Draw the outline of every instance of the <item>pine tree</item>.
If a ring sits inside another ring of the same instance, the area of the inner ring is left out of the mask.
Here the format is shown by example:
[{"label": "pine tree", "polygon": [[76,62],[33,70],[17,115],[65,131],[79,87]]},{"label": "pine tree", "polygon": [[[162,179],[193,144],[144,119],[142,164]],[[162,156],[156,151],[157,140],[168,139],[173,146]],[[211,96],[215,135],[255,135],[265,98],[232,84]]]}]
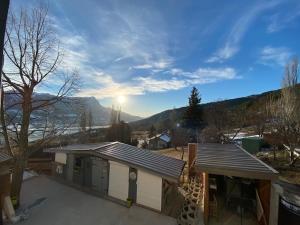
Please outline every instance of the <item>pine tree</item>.
[{"label": "pine tree", "polygon": [[189,105],[185,113],[184,118],[184,124],[187,128],[196,129],[200,128],[200,127],[202,124],[202,110],[200,105],[201,99],[200,95],[199,97],[199,92],[197,88],[195,87],[193,87],[189,99]]}]

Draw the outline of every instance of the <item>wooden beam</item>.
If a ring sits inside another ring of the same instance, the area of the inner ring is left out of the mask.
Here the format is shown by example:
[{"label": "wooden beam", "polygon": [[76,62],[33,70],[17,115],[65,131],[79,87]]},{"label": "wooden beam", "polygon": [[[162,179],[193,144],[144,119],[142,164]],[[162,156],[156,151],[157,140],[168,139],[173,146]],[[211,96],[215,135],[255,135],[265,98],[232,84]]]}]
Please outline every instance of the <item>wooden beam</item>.
[{"label": "wooden beam", "polygon": [[253,179],[266,180],[276,180],[278,179],[278,175],[276,174],[260,172],[261,171],[249,171],[233,168],[223,167],[217,168],[219,167],[212,167],[208,165],[207,166],[203,165],[199,166],[196,166],[196,169],[201,172],[205,172],[211,174],[219,175],[230,176],[240,177]]},{"label": "wooden beam", "polygon": [[204,224],[207,225],[208,225],[209,217],[209,174],[207,173],[203,173],[203,195],[204,201],[203,199],[204,207],[204,211],[203,215],[204,219]]}]

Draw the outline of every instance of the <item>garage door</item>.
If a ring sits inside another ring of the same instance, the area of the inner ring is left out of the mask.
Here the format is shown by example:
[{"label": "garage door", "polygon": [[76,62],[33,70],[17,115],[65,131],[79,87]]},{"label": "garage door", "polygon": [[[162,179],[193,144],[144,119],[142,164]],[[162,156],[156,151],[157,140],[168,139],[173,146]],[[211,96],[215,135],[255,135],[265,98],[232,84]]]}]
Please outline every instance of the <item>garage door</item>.
[{"label": "garage door", "polygon": [[137,177],[137,203],[144,206],[161,211],[162,188],[162,178],[148,173],[141,170],[138,170]]},{"label": "garage door", "polygon": [[113,161],[110,161],[109,181],[109,196],[125,201],[126,201],[128,197],[129,177],[129,167],[123,164],[118,163]]}]

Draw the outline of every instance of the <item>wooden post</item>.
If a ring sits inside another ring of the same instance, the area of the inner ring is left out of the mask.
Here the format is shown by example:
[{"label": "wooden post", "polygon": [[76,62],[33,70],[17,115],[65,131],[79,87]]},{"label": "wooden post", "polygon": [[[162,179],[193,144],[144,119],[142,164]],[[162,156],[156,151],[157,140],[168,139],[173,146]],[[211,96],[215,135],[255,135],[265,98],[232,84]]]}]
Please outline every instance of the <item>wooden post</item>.
[{"label": "wooden post", "polygon": [[267,180],[259,180],[258,182],[258,186],[257,188],[258,194],[260,198],[266,220],[267,223],[269,223],[270,208],[270,204],[271,188],[271,181]]},{"label": "wooden post", "polygon": [[203,173],[203,193],[204,213],[203,214],[204,218],[204,224],[207,225],[208,225],[209,215],[209,174],[207,173]]},{"label": "wooden post", "polygon": [[188,175],[190,179],[191,175],[194,175],[195,174],[194,165],[195,160],[196,156],[197,147],[197,143],[189,143],[188,146]]}]

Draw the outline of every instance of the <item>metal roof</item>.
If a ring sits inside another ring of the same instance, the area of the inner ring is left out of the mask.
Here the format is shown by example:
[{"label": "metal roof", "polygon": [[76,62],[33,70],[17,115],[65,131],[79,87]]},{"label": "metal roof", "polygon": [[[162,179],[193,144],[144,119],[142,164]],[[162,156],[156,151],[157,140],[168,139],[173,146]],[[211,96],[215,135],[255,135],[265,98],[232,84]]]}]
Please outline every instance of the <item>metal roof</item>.
[{"label": "metal roof", "polygon": [[246,178],[257,179],[272,180],[278,178],[278,172],[254,156],[249,153],[239,146],[232,144],[198,144],[198,148],[196,160],[195,165],[200,171],[209,173],[210,174],[214,174],[232,176],[242,177]]},{"label": "metal roof", "polygon": [[170,135],[169,135],[165,133],[161,133],[163,134],[159,134],[153,137],[149,138],[149,142],[151,140],[153,140],[158,138],[166,142],[170,142],[171,140],[171,139]]},{"label": "metal roof", "polygon": [[46,152],[56,152],[89,153],[95,155],[95,154],[107,159],[119,161],[134,167],[142,168],[151,172],[159,175],[167,179],[171,179],[175,181],[178,181],[184,167],[185,163],[184,161],[166,156],[157,154],[152,152],[148,150],[141,149],[133,146],[118,142],[105,142],[107,143],[91,144],[78,145],[80,146],[80,148],[76,145],[71,145],[63,147],[47,149],[43,150]]}]

